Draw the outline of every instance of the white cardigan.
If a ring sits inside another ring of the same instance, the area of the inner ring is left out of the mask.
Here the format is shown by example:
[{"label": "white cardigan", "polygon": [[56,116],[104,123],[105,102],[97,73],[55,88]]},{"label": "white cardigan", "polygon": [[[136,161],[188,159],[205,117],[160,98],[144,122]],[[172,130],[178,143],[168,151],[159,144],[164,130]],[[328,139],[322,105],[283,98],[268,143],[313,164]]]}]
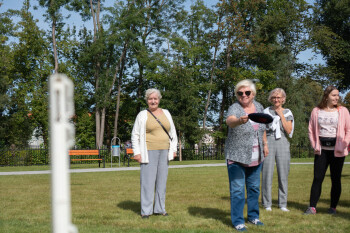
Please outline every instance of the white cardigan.
[{"label": "white cardigan", "polygon": [[[137,116],[133,127],[131,139],[132,143],[133,151],[134,155],[136,155],[140,154],[141,156],[141,163],[149,163],[147,147],[146,140],[146,130],[147,114],[147,110],[142,110]],[[175,126],[172,119],[171,115],[168,110],[164,109],[162,109],[165,115],[170,123],[170,129],[169,134],[173,139],[172,141],[169,139],[170,146],[168,154],[168,160],[173,160],[174,158],[174,152],[177,152],[177,138]]]}]

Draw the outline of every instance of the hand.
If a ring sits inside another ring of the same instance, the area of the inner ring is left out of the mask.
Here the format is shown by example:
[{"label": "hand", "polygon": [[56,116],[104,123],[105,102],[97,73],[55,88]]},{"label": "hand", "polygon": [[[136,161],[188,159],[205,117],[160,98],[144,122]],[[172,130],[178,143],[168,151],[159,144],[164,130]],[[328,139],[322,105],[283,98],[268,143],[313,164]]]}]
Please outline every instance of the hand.
[{"label": "hand", "polygon": [[177,157],[177,153],[175,152],[174,151],[173,157],[176,158]]},{"label": "hand", "polygon": [[265,143],[263,147],[265,148],[263,148],[264,156],[265,157],[267,157],[269,153],[268,145],[266,144]]},{"label": "hand", "polygon": [[242,115],[239,119],[239,123],[242,124],[243,124],[247,123],[249,119],[247,115],[243,116]]},{"label": "hand", "polygon": [[142,155],[138,154],[133,157],[138,163],[141,163],[141,156]]},{"label": "hand", "polygon": [[276,112],[278,116],[282,117],[283,113],[283,109],[281,108],[277,108],[279,109],[275,109],[275,113]]}]

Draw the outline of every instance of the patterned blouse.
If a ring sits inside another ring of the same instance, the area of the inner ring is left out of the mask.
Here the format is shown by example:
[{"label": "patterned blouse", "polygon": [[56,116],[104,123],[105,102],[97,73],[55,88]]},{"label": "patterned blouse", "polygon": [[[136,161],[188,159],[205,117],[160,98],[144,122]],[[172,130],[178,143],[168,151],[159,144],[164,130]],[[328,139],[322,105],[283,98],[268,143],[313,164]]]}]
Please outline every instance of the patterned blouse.
[{"label": "patterned blouse", "polygon": [[[266,128],[265,124],[258,124],[257,130],[254,130],[253,125],[247,122],[247,123],[228,129],[228,135],[226,139],[225,146],[225,155],[226,159],[231,161],[240,163],[244,165],[249,165],[253,162],[252,157],[254,140],[258,135],[259,155],[258,161],[262,162],[264,160],[263,145],[263,135]],[[228,110],[227,116],[231,116],[233,115],[238,118],[247,114],[245,112],[240,104],[237,102],[230,106]],[[254,100],[253,103],[255,106],[257,112],[263,112],[264,109],[262,105]]]}]

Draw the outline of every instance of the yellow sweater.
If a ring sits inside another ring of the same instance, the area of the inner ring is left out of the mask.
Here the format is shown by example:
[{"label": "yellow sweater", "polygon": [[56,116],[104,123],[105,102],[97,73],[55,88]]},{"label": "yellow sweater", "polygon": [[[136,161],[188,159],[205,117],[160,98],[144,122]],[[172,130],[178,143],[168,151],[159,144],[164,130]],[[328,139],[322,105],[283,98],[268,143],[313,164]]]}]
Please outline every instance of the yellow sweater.
[{"label": "yellow sweater", "polygon": [[[147,150],[168,150],[170,145],[168,136],[161,126],[149,112],[147,112],[146,133],[146,138]],[[169,132],[170,128],[170,124],[165,114],[161,114],[160,116],[156,116],[163,125],[168,132]]]}]

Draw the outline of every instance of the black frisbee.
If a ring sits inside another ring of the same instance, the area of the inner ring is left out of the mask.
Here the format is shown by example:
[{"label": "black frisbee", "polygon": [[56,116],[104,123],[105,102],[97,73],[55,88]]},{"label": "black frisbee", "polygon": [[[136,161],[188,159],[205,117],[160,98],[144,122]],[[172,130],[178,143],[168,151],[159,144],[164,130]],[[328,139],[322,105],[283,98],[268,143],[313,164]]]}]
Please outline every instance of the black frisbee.
[{"label": "black frisbee", "polygon": [[253,121],[259,123],[268,124],[272,122],[273,120],[272,116],[268,114],[262,113],[250,113],[252,114],[248,114],[248,118]]}]

